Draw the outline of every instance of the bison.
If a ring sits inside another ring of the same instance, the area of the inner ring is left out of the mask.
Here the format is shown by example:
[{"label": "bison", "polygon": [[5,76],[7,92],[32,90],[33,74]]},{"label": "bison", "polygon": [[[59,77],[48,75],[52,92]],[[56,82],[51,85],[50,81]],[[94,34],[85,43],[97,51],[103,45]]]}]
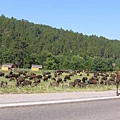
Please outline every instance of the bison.
[{"label": "bison", "polygon": [[118,90],[120,79],[120,71],[117,72],[116,83],[116,95],[119,96]]},{"label": "bison", "polygon": [[34,78],[34,83],[40,83],[42,81],[38,78]]},{"label": "bison", "polygon": [[61,83],[63,82],[62,79],[63,78],[58,78],[57,81],[58,83],[62,82]]},{"label": "bison", "polygon": [[1,87],[6,87],[8,83],[5,81],[1,81],[0,86]]},{"label": "bison", "polygon": [[53,81],[54,82],[50,82],[50,86],[54,87],[58,87],[59,86],[59,82]]},{"label": "bison", "polygon": [[69,82],[69,87],[75,87],[75,83],[73,82]]},{"label": "bison", "polygon": [[45,81],[43,82],[48,81],[48,76],[44,76],[43,81]]},{"label": "bison", "polygon": [[32,81],[30,80],[26,80],[22,82],[22,86],[26,86],[30,85],[31,87]]},{"label": "bison", "polygon": [[68,75],[67,74],[64,78],[65,83],[67,80],[71,80],[70,76]]},{"label": "bison", "polygon": [[83,77],[82,80],[83,83],[87,83],[86,82],[88,78],[87,77]]},{"label": "bison", "polygon": [[0,75],[1,77],[5,75],[5,73],[1,72],[0,71]]},{"label": "bison", "polygon": [[23,82],[25,81],[25,77],[21,76],[20,75],[17,79],[16,87],[17,86],[18,86]]},{"label": "bison", "polygon": [[79,84],[80,82],[81,84],[81,80],[80,79],[76,79],[75,78],[74,83],[75,86]]}]

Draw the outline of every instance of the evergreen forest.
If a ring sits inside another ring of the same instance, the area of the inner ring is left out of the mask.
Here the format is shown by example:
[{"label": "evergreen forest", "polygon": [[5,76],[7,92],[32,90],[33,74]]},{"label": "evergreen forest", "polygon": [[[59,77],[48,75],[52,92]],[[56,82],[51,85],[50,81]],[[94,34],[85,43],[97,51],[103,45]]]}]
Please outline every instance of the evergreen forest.
[{"label": "evergreen forest", "polygon": [[50,70],[59,70],[63,69],[78,70],[99,71],[109,71],[118,70],[120,67],[120,41],[118,40],[111,40],[106,38],[102,36],[99,37],[95,35],[85,35],[81,33],[75,32],[71,30],[67,30],[54,28],[50,26],[41,24],[36,24],[23,19],[19,20],[13,17],[9,18],[1,14],[0,19],[0,64],[7,63],[11,63],[16,64],[18,68],[30,68],[32,64],[38,64],[43,66],[43,69]]}]

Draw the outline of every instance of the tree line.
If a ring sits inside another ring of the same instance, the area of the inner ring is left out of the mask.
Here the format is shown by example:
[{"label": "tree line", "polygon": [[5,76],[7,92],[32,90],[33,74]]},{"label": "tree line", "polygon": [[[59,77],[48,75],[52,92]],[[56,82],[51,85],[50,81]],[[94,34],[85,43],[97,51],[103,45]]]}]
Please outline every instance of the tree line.
[{"label": "tree line", "polygon": [[119,47],[120,45],[120,41],[118,40],[110,40],[102,36],[99,37],[95,35],[84,35],[81,33],[75,32],[71,30],[67,30],[54,28],[50,26],[46,25],[39,24],[35,24],[26,20],[22,19],[23,20],[18,20],[12,17],[8,18],[1,14],[0,19],[0,62],[1,64],[6,63],[11,63],[15,64],[20,68],[30,68],[32,64],[41,64],[43,67],[43,69],[71,69],[75,70],[79,69],[83,70],[104,71],[112,71],[114,68],[113,63],[115,63],[115,69],[119,69],[120,67],[120,51]]}]

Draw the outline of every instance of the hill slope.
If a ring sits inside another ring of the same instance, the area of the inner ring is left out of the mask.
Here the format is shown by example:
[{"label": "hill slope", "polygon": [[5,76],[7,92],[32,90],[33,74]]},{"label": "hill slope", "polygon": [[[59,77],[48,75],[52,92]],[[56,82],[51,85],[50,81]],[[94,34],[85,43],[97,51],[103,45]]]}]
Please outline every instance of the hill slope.
[{"label": "hill slope", "polygon": [[[111,40],[107,39],[104,37],[98,37],[94,35],[88,36],[81,33],[78,33],[71,31],[60,29],[53,28],[50,26],[39,24],[35,24],[30,22],[26,20],[17,20],[14,18],[8,18],[1,14],[0,19],[0,57],[1,63],[9,62],[13,62],[19,66],[20,67],[30,67],[31,64],[43,64],[46,60],[46,58],[50,58],[60,56],[78,56],[84,58],[87,56],[90,57],[97,57],[116,60],[120,58],[120,51],[119,47],[120,45],[120,41],[116,40]],[[56,63],[56,60],[53,61]]]}]

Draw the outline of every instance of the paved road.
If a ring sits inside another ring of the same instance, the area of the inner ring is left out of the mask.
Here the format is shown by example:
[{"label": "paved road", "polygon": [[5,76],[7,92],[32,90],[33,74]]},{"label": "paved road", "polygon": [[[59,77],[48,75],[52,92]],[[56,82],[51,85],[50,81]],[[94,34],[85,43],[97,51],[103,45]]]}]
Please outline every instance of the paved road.
[{"label": "paved road", "polygon": [[46,101],[61,100],[76,99],[80,99],[93,98],[108,97],[112,97],[116,96],[115,92],[117,91],[113,90],[110,90],[112,91],[108,91],[94,92],[69,92],[53,93],[47,93],[31,94],[1,94],[0,97],[0,104],[8,103],[12,103],[27,102],[31,102]]},{"label": "paved road", "polygon": [[115,91],[116,90],[113,90],[111,91],[92,92],[70,92],[54,93],[48,93],[32,94],[6,94],[0,95],[0,108],[3,107],[20,106],[31,105],[48,104],[58,103],[73,102],[85,101],[89,100],[106,99],[118,98],[118,96],[116,96]]},{"label": "paved road", "polygon": [[28,106],[21,107],[5,108],[0,108],[0,120],[120,120],[120,98],[116,99],[108,100],[92,101],[82,102],[62,104],[52,104],[46,105]]}]

